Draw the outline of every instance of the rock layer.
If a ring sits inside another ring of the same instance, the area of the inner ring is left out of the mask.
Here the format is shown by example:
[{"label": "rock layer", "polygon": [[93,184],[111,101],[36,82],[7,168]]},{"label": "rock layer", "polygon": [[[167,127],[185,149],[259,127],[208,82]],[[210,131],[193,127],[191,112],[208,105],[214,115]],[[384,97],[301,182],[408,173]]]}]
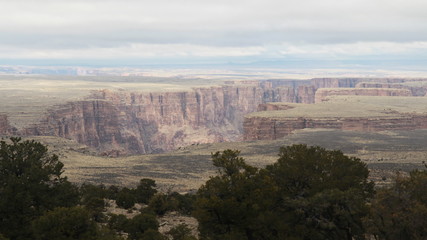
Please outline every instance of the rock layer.
[{"label": "rock layer", "polygon": [[315,104],[326,100],[330,96],[338,96],[342,95],[347,96],[412,96],[411,90],[405,89],[383,88],[337,88],[333,89],[329,88],[323,88],[317,90],[315,94]]},{"label": "rock layer", "polygon": [[390,130],[406,130],[423,129],[427,128],[427,114],[425,115],[414,115],[395,117],[355,118],[328,118],[318,119],[306,117],[294,118],[283,118],[279,119],[263,117],[254,117],[245,119],[244,126],[244,140],[272,140],[282,138],[296,130],[308,128],[317,128],[332,129],[347,130],[371,132]]},{"label": "rock layer", "polygon": [[74,139],[79,142],[95,148],[107,155],[112,155],[161,152],[192,144],[226,141],[233,141],[241,139],[243,116],[248,113],[256,111],[258,105],[267,101],[294,101],[297,97],[291,88],[266,89],[254,84],[247,85],[243,84],[208,88],[197,88],[192,91],[184,92],[160,92],[156,93],[116,91],[105,90],[93,92],[90,100],[72,102],[52,108],[42,122],[25,129],[24,135],[51,135]]},{"label": "rock layer", "polygon": [[[407,96],[412,95],[411,91],[404,87],[400,89],[385,88],[405,83],[404,79],[319,78],[308,80],[282,80],[276,79],[261,81],[225,81],[223,86],[196,88],[187,91],[163,92],[146,92],[110,90],[97,90],[84,100],[74,101],[52,107],[43,115],[42,120],[22,129],[13,130],[13,123],[7,122],[7,115],[0,115],[0,134],[19,133],[23,135],[39,135],[58,136],[74,140],[95,148],[103,154],[113,156],[128,154],[151,153],[166,151],[192,144],[226,141],[233,141],[242,139],[243,130],[248,130],[250,125],[269,124],[276,129],[273,135],[282,136],[281,132],[288,134],[286,127],[282,127],[280,122],[270,119],[256,120],[252,123],[244,122],[244,115],[259,110],[283,110],[283,106],[261,105],[270,102],[313,103],[332,95],[365,95],[388,96],[392,95]],[[292,127],[297,129],[301,126],[309,126],[306,120],[298,119],[289,123]],[[382,88],[373,90],[360,83],[374,81]],[[323,123],[327,126],[336,124],[327,122]],[[333,90],[327,89],[333,87],[337,88]]]},{"label": "rock layer", "polygon": [[8,133],[10,129],[9,123],[6,115],[0,114],[0,135],[4,135],[8,134]]}]

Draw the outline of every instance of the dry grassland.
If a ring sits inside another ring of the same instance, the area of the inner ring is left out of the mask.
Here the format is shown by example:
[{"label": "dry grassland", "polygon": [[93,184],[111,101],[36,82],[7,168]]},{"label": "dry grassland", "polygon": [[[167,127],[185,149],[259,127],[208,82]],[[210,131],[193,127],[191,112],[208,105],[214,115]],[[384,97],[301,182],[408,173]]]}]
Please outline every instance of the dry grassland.
[{"label": "dry grassland", "polygon": [[371,171],[371,178],[376,181],[379,185],[388,183],[398,170],[407,171],[423,167],[422,161],[427,160],[427,146],[424,141],[427,137],[427,130],[401,131],[387,131],[375,133],[371,133],[322,129],[303,129],[280,140],[266,141],[236,142],[194,145],[176,150],[171,153],[111,158],[96,156],[94,151],[84,146],[71,141],[54,137],[36,137],[35,139],[49,145],[49,149],[60,156],[60,160],[65,164],[65,174],[71,181],[79,183],[86,182],[135,186],[141,178],[151,178],[155,180],[162,191],[173,190],[183,192],[197,189],[211,176],[215,175],[216,171],[211,162],[210,157],[211,153],[228,149],[236,149],[241,151],[241,155],[249,164],[261,167],[276,161],[278,152],[281,146],[301,143],[311,145],[317,145],[330,149],[339,149],[348,155],[358,157],[368,164]]},{"label": "dry grassland", "polygon": [[319,118],[342,117],[397,117],[404,113],[417,114],[427,114],[427,97],[394,97],[360,96],[330,96],[328,101],[314,104],[284,103],[272,103],[275,104],[285,104],[295,108],[279,111],[265,111],[255,112],[247,115],[247,117],[259,117],[282,118],[295,118],[302,117]]}]

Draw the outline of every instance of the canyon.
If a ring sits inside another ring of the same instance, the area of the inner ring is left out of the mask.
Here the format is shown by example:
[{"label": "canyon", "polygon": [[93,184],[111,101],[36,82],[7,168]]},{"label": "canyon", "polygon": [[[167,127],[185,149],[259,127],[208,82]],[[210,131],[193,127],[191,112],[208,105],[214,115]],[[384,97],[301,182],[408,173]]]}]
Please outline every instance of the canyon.
[{"label": "canyon", "polygon": [[315,105],[331,97],[343,95],[392,96],[420,96],[425,94],[427,88],[426,79],[401,79],[389,78],[385,79],[353,78],[317,78],[308,80],[283,80],[279,79],[263,80],[225,81],[200,87],[192,86],[186,89],[158,89],[142,90],[134,88],[102,88],[92,89],[82,97],[47,106],[37,117],[29,118],[28,123],[19,125],[13,123],[20,117],[0,110],[0,135],[40,136],[56,136],[74,140],[93,148],[101,155],[115,157],[123,155],[157,153],[174,150],[190,145],[206,143],[261,139],[274,139],[282,137],[297,129],[308,128],[326,128],[359,130],[402,129],[425,128],[425,119],[423,115],[378,118],[372,119],[368,117],[331,119],[319,120],[315,118],[295,118],[284,121],[276,118],[245,115],[259,111],[273,110],[278,111],[286,111],[297,106],[268,103],[287,103],[307,105]]},{"label": "canyon", "polygon": [[[366,102],[374,102],[378,99],[373,98],[353,97],[346,97],[348,98],[329,99],[329,101],[315,108],[296,104],[292,105],[284,104],[267,104],[261,107],[258,112],[247,115],[243,123],[244,129],[244,140],[248,141],[259,140],[274,140],[282,138],[291,134],[297,130],[308,129],[324,129],[345,130],[365,132],[373,132],[403,130],[427,129],[427,98],[418,98],[419,110],[410,109],[404,110],[393,107],[405,103],[409,98],[393,97],[381,97],[388,102],[388,106],[382,103],[377,105]],[[344,105],[337,101],[347,101]]]}]

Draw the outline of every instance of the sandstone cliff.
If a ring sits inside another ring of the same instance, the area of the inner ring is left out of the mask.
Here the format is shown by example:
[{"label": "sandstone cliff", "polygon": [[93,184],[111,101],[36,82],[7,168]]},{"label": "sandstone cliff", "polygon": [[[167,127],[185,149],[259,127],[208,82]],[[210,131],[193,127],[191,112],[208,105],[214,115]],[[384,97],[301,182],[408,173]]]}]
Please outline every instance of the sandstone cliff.
[{"label": "sandstone cliff", "polygon": [[[400,89],[384,88],[388,86],[398,86],[403,83],[404,79],[319,78],[308,80],[281,80],[275,79],[263,81],[226,81],[220,86],[194,88],[189,90],[162,91],[122,90],[94,90],[91,95],[85,98],[49,107],[46,113],[40,114],[42,120],[33,121],[33,125],[22,127],[19,131],[13,130],[14,123],[8,123],[6,115],[0,117],[0,134],[19,133],[23,135],[39,135],[58,136],[71,139],[95,148],[103,154],[113,156],[128,154],[151,153],[166,151],[192,144],[240,140],[244,129],[248,129],[250,124],[245,120],[245,127],[243,127],[244,115],[259,110],[282,110],[291,108],[278,105],[261,105],[270,102],[304,103],[310,104],[332,95],[375,95],[379,96],[402,95],[411,95],[411,91],[404,87]],[[380,85],[374,85],[382,88],[373,90],[365,87],[361,82],[374,81]],[[273,124],[267,118],[264,123],[269,123],[276,128],[278,132],[284,131],[279,122]],[[302,123],[298,121],[291,122],[292,127],[298,128]],[[333,90],[325,88],[337,87]]]},{"label": "sandstone cliff", "polygon": [[4,135],[8,134],[10,128],[9,123],[7,117],[7,115],[0,114],[0,135]]},{"label": "sandstone cliff", "polygon": [[342,95],[347,96],[412,96],[411,90],[405,89],[383,88],[337,88],[333,89],[329,88],[323,88],[317,90],[315,94],[315,103],[318,103],[324,101],[331,96],[338,96]]},{"label": "sandstone cliff", "polygon": [[408,130],[423,129],[427,128],[427,98],[423,97],[373,97],[342,96],[333,98],[327,102],[323,102],[315,104],[263,104],[258,108],[259,112],[250,114],[245,117],[244,124],[244,140],[269,140],[281,138],[299,129],[312,128],[338,129],[343,130],[364,131],[368,132],[390,130]]},{"label": "sandstone cliff", "polygon": [[155,92],[151,93],[143,92],[113,91],[108,90],[94,91],[89,100],[72,102],[54,107],[48,111],[47,115],[43,121],[24,130],[24,135],[51,135],[74,139],[79,142],[96,148],[107,155],[116,155],[132,153],[150,153],[166,151],[190,144],[240,140],[243,131],[242,124],[244,114],[256,111],[258,105],[266,101],[295,101],[294,91],[290,88],[264,89],[257,85],[249,84],[203,88],[197,88],[192,91],[180,92]]},{"label": "sandstone cliff", "polygon": [[425,115],[413,115],[393,117],[385,117],[363,118],[352,117],[346,118],[333,118],[335,117],[317,119],[317,118],[302,117],[298,118],[279,118],[257,117],[247,118],[244,123],[244,140],[272,140],[282,138],[296,130],[308,128],[315,128],[347,130],[358,131],[372,132],[390,130],[408,130],[423,129],[427,128],[427,114]]},{"label": "sandstone cliff", "polygon": [[399,83],[385,83],[367,82],[358,82],[355,87],[358,88],[387,88],[402,89],[406,89],[410,90],[413,96],[422,96],[426,95],[427,91],[427,86],[412,86]]}]

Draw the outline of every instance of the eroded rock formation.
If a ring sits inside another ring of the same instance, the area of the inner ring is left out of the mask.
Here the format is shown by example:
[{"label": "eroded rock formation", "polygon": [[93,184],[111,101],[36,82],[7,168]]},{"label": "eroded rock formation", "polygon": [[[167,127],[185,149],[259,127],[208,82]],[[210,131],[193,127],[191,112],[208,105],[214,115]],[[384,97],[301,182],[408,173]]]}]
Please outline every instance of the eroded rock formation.
[{"label": "eroded rock formation", "polygon": [[423,129],[427,128],[427,114],[425,115],[404,115],[397,117],[391,117],[355,118],[357,117],[341,118],[334,117],[326,118],[312,118],[308,117],[290,118],[279,118],[257,117],[253,117],[245,119],[244,124],[244,140],[272,140],[282,138],[296,130],[308,128],[313,128],[334,129],[372,132],[388,130],[408,130]]},{"label": "eroded rock formation", "polygon": [[383,88],[334,88],[336,89],[328,88],[321,88],[316,91],[315,96],[315,104],[326,100],[330,96],[338,96],[342,95],[349,96],[412,96],[411,90],[405,89]]},{"label": "eroded rock formation", "polygon": [[[280,80],[276,79],[263,81],[233,81],[225,82],[223,86],[196,88],[188,91],[164,92],[146,92],[110,90],[101,90],[95,91],[86,99],[59,105],[49,108],[41,121],[14,132],[24,135],[39,135],[58,136],[71,139],[95,148],[103,154],[113,156],[128,154],[151,153],[166,151],[192,144],[227,141],[234,141],[242,139],[243,129],[251,135],[250,125],[264,127],[254,127],[254,131],[259,131],[278,136],[289,133],[289,129],[296,129],[317,125],[333,126],[340,129],[336,122],[332,121],[319,122],[311,124],[309,119],[298,119],[285,123],[271,119],[256,119],[246,120],[243,127],[244,115],[259,110],[285,110],[285,106],[265,104],[271,102],[310,103],[321,100],[328,96],[335,95],[411,96],[415,90],[402,87],[395,89],[389,86],[401,86],[405,79],[318,78],[309,80]],[[11,132],[14,124],[9,125],[6,115],[0,115],[0,134],[4,135]],[[356,120],[346,120],[345,126],[355,125]],[[362,82],[375,81],[377,85],[362,85]],[[365,88],[369,86],[381,87],[376,89]],[[248,139],[256,139],[259,137],[244,137]],[[426,93],[419,90],[422,95]]]},{"label": "eroded rock formation", "polygon": [[24,129],[24,135],[51,135],[74,139],[81,143],[97,148],[101,152],[107,155],[111,155],[135,153],[153,153],[171,150],[179,147],[192,144],[227,141],[235,141],[241,139],[243,128],[243,116],[248,113],[256,111],[259,104],[272,101],[288,101],[293,102],[298,97],[293,89],[289,87],[271,88],[264,88],[257,84],[250,84],[233,85],[205,88],[198,88],[185,92],[158,92],[152,93],[102,90],[93,92],[89,100],[72,102],[62,105],[56,106],[48,111],[46,118],[40,123]]},{"label": "eroded rock formation", "polygon": [[4,135],[8,134],[8,133],[10,129],[9,123],[6,115],[2,114],[0,114],[0,135]]},{"label": "eroded rock formation", "polygon": [[387,88],[402,89],[406,89],[410,90],[413,96],[424,96],[427,92],[427,86],[414,86],[406,85],[399,83],[381,83],[371,82],[373,83],[367,82],[360,82],[354,87],[359,88]]}]

